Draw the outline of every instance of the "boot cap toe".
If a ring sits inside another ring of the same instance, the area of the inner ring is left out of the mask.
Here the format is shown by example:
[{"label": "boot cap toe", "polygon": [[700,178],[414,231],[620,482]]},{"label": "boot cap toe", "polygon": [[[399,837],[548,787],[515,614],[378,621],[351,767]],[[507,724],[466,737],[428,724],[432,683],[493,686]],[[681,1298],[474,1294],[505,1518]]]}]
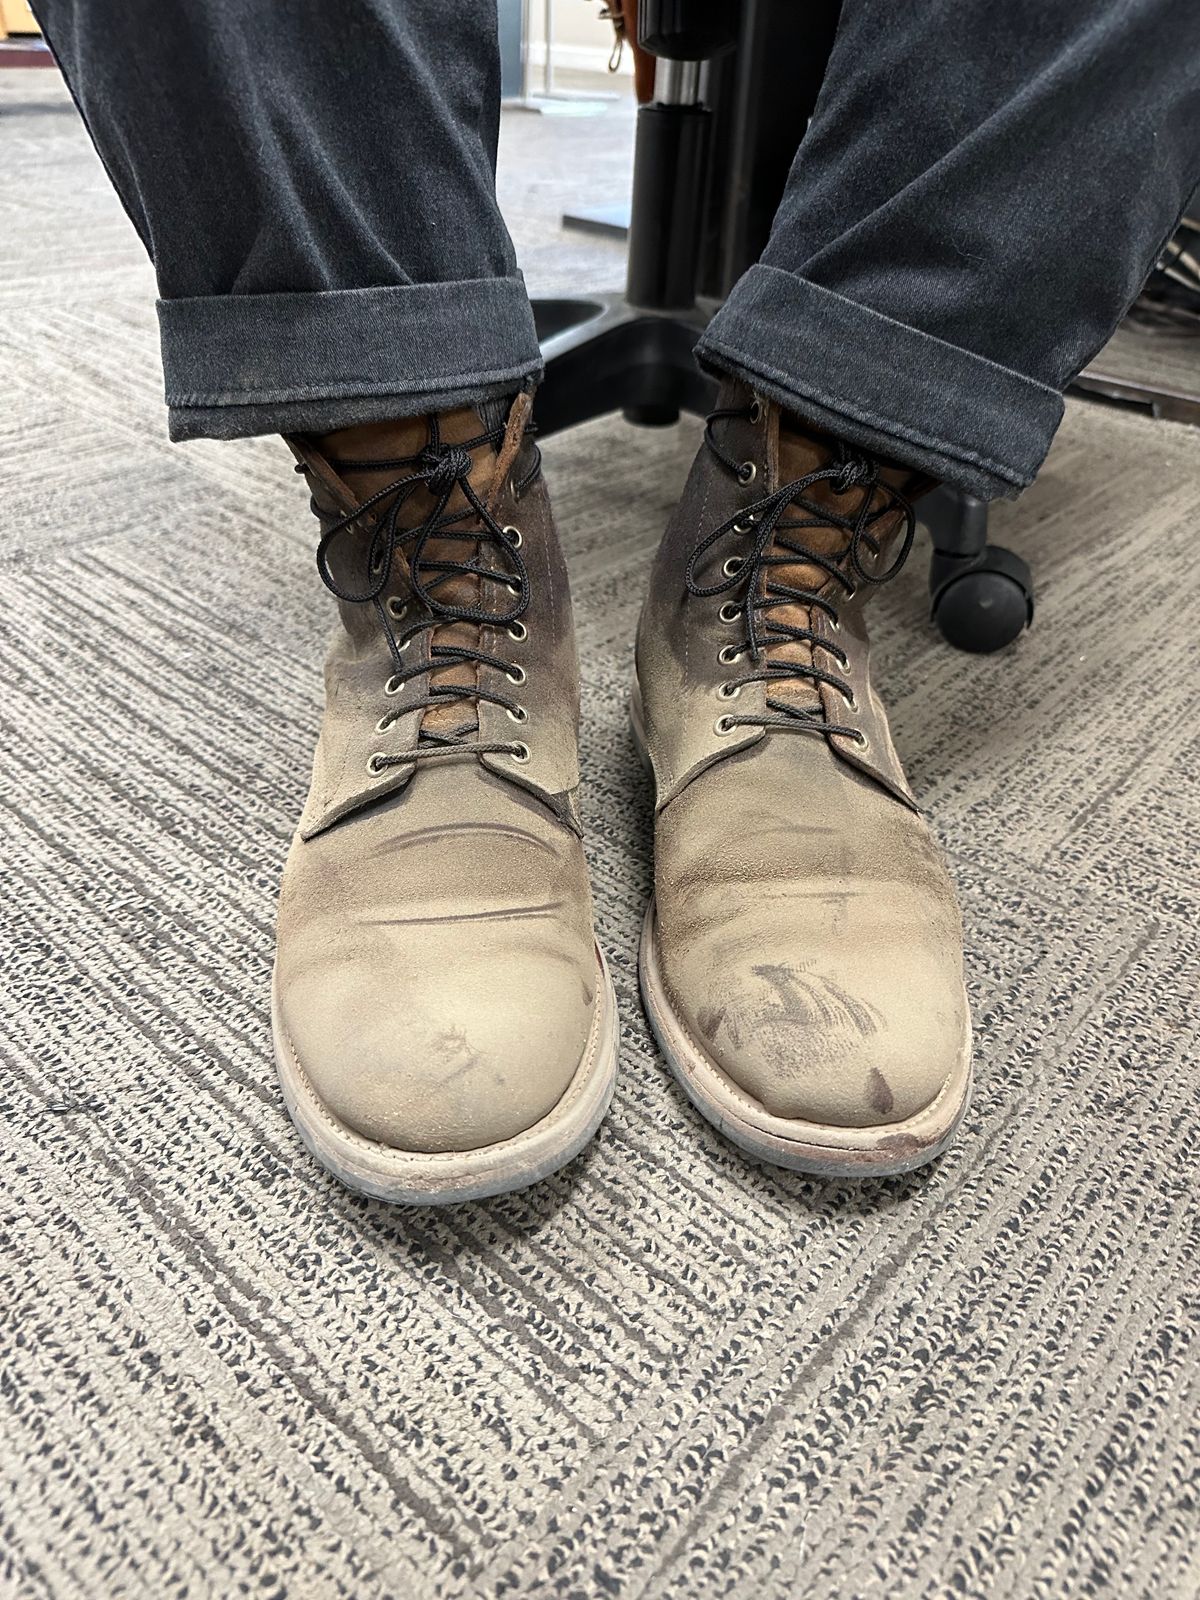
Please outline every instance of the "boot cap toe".
[{"label": "boot cap toe", "polygon": [[471,1151],[518,1137],[550,1113],[566,1091],[586,1050],[595,988],[577,982],[564,991],[562,971],[537,973],[526,966],[520,986],[497,982],[494,971],[474,977],[462,967],[437,975],[426,973],[405,992],[404,987],[382,986],[375,974],[359,971],[327,972],[320,981],[281,993],[281,1021],[296,1063],[327,1111],[353,1133],[396,1150],[431,1153]]}]

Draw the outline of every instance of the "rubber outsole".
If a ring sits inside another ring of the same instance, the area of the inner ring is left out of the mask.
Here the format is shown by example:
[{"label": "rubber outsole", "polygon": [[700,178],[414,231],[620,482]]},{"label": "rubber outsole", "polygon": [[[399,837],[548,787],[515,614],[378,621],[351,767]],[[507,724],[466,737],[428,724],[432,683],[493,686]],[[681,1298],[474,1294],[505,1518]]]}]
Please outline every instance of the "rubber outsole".
[{"label": "rubber outsole", "polygon": [[318,1162],[355,1193],[396,1204],[437,1206],[479,1200],[530,1186],[560,1169],[580,1153],[596,1132],[611,1102],[616,1077],[618,1029],[615,992],[602,951],[596,946],[599,979],[592,1026],[585,1052],[567,1090],[551,1112],[528,1130],[507,1141],[471,1151],[430,1153],[400,1150],[366,1138],[337,1118],[315,1092],[281,1023],[275,979],[272,983],[272,1026],[277,1071],[287,1109],[306,1147]]}]

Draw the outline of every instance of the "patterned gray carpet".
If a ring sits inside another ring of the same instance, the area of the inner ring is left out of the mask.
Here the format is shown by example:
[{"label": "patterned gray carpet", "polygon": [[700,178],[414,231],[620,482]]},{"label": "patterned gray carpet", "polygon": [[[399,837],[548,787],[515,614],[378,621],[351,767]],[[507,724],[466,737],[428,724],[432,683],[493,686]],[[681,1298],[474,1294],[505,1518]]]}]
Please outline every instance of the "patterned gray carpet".
[{"label": "patterned gray carpet", "polygon": [[[624,1066],[612,1115],[588,1156],[535,1192],[443,1213],[402,1214],[350,1196],[309,1161],[285,1118],[269,1061],[267,1002],[275,882],[304,791],[319,708],[318,661],[331,610],[315,575],[304,500],[279,442],[170,447],[161,418],[150,274],[52,75],[10,74],[0,85],[0,425],[1,1049],[0,1128],[0,1594],[17,1597],[413,1600],[1017,1596],[1195,1597],[1200,1590],[1200,1328],[1198,1152],[1200,433],[1074,404],[1044,475],[1023,501],[996,514],[997,535],[1037,564],[1037,628],[1000,660],[954,656],[927,627],[922,551],[877,607],[881,670],[899,746],[949,852],[964,904],[978,1041],[979,1094],[960,1142],[934,1170],[901,1181],[819,1184],[749,1165],[689,1111],[650,1043],[637,1001],[634,940],[649,878],[647,796],[624,722],[632,629],[651,550],[696,443],[694,424],[654,435],[608,420],[549,443],[546,456],[574,576],[585,664],[585,801],[601,928],[622,1002]],[[597,123],[510,123],[502,184],[535,287],[618,280],[619,251],[591,241],[554,256],[554,217],[590,150],[588,200],[619,198],[628,128],[620,112],[607,135],[621,159],[596,161]],[[543,140],[546,179],[516,182],[512,156]]]}]

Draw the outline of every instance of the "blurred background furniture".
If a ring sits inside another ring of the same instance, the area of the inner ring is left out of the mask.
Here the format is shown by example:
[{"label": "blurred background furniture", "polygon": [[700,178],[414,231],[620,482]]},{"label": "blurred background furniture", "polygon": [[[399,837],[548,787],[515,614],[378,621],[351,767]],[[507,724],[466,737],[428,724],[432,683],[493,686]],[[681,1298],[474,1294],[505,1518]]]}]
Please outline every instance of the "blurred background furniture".
[{"label": "blurred background furniture", "polygon": [[0,66],[54,66],[53,58],[41,37],[37,22],[26,0],[0,0]]},{"label": "blurred background furniture", "polygon": [[1200,425],[1200,190],[1121,327],[1075,383],[1079,390],[1147,410],[1157,417]]}]

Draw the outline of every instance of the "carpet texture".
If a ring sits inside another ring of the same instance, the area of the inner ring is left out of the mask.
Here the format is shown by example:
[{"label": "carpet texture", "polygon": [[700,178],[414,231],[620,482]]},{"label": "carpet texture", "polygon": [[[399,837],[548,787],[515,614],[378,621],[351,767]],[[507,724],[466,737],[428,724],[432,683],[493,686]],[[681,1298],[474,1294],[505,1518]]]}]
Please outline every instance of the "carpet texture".
[{"label": "carpet texture", "polygon": [[[819,1183],[749,1164],[690,1111],[651,1044],[636,995],[635,939],[650,880],[648,796],[625,724],[632,632],[651,553],[697,441],[696,424],[638,434],[608,419],[547,443],[546,462],[572,569],[585,667],[584,800],[601,938],[612,960],[622,1013],[622,1070],[612,1115],[586,1157],[532,1192],[440,1213],[396,1211],[350,1196],[308,1159],[285,1116],[270,1061],[267,1002],[275,883],[306,786],[331,604],[316,578],[304,496],[279,441],[176,447],[166,442],[149,271],[56,80],[12,72],[0,84],[0,479],[1,874],[0,927],[0,1593],[25,1600],[598,1598],[1195,1597],[1200,1590],[1200,1171],[1197,641],[1200,637],[1200,432],[1075,403],[1037,486],[995,516],[996,537],[1035,562],[1040,607],[1034,631],[1000,659],[955,656],[927,625],[923,547],[875,608],[880,677],[911,778],[945,844],[964,903],[979,1090],[960,1140],[935,1169],[898,1181]],[[618,107],[597,155],[598,123],[508,121],[502,184],[534,289],[620,281],[620,250],[577,238],[555,255],[562,201],[620,198],[629,115]],[[542,141],[545,180],[520,178],[512,154]]]}]

